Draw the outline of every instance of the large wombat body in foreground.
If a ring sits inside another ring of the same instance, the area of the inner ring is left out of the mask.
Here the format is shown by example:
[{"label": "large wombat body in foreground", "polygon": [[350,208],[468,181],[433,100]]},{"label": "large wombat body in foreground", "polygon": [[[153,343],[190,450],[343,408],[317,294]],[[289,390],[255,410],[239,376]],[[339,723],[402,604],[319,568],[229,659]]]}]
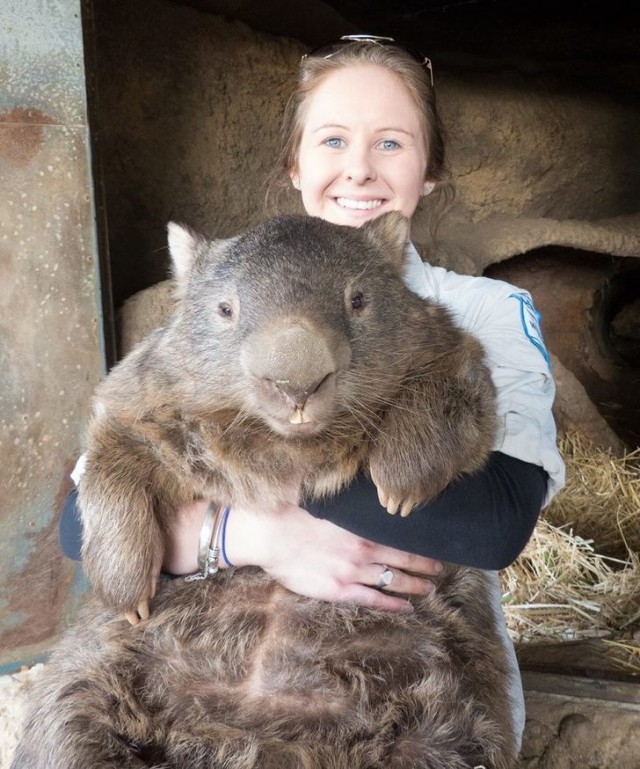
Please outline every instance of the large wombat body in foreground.
[{"label": "large wombat body in foreground", "polygon": [[445,309],[415,296],[401,281],[407,221],[395,213],[353,230],[306,217],[280,217],[232,240],[210,243],[174,225],[169,231],[179,300],[172,324],[153,335],[115,368],[98,391],[80,492],[86,536],[83,558],[97,597],[54,654],[35,698],[31,715],[13,764],[15,769],[111,769],[130,766],[169,769],[327,769],[511,767],[516,759],[506,685],[507,664],[483,572],[449,565],[440,579],[434,596],[413,599],[415,613],[407,616],[323,603],[292,594],[256,569],[236,569],[202,582],[163,582],[153,602],[151,619],[132,627],[117,613],[134,610],[146,601],[176,509],[197,498],[275,508],[279,501],[313,497],[338,490],[362,468],[369,471],[389,509],[405,509],[436,494],[458,474],[479,468],[492,448],[494,392],[479,343],[455,327]]}]

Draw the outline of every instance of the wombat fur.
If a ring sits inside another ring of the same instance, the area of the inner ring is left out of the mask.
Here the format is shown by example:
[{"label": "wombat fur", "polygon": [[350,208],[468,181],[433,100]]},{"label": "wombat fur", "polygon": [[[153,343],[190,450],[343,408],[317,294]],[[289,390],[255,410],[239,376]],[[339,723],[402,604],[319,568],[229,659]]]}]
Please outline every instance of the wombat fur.
[{"label": "wombat fur", "polygon": [[84,563],[97,597],[51,658],[12,766],[16,769],[151,767],[166,769],[327,769],[512,767],[516,757],[507,697],[505,651],[496,627],[485,573],[448,565],[432,597],[411,598],[416,611],[408,616],[321,602],[292,594],[256,568],[232,569],[203,582],[163,581],[152,603],[151,619],[132,627],[119,614],[137,610],[150,596],[176,509],[198,498],[273,508],[279,503],[336,492],[361,469],[369,471],[389,509],[405,509],[433,496],[459,474],[480,468],[491,450],[494,427],[494,392],[479,342],[456,327],[446,309],[415,296],[401,280],[409,223],[400,214],[389,214],[354,230],[308,217],[277,217],[230,241],[210,242],[175,225],[169,227],[177,296],[176,314],[169,326],[154,333],[112,371],[97,392],[80,495],[85,530]]}]

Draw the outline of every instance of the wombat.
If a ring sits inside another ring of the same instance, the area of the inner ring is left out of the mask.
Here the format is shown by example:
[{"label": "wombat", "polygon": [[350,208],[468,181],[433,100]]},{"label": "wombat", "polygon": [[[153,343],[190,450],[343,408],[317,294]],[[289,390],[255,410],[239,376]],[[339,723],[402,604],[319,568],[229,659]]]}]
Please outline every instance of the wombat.
[{"label": "wombat", "polygon": [[415,612],[408,616],[315,601],[289,592],[256,568],[233,569],[202,582],[162,581],[148,620],[132,627],[119,613],[146,615],[174,511],[197,498],[272,508],[281,502],[334,493],[362,470],[369,471],[388,510],[408,512],[414,505],[435,495],[459,474],[480,468],[491,450],[494,427],[494,392],[479,343],[455,325],[445,308],[415,296],[401,280],[409,222],[394,212],[354,230],[309,217],[279,216],[232,240],[211,242],[174,224],[168,229],[178,301],[175,315],[169,326],[154,333],[111,372],[97,392],[80,495],[85,531],[84,562],[97,598],[52,657],[13,764],[14,769],[158,768],[327,769],[511,767],[516,759],[506,689],[507,661],[488,595],[487,576],[480,571],[447,565],[433,597],[412,598]]}]

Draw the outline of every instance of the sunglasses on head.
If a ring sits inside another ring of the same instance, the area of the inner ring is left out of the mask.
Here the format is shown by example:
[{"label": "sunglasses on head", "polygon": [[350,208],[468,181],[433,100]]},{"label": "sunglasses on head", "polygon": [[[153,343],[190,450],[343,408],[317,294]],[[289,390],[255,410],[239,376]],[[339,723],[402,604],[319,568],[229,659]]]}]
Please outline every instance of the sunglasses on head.
[{"label": "sunglasses on head", "polygon": [[417,62],[428,70],[430,78],[431,88],[434,84],[432,61],[422,53],[413,50],[397,42],[391,37],[358,34],[341,36],[338,41],[322,45],[303,55],[302,60],[313,57],[328,59],[332,57],[342,48],[347,45],[355,43],[367,45],[374,45],[382,47],[391,46],[399,48],[407,53]]}]

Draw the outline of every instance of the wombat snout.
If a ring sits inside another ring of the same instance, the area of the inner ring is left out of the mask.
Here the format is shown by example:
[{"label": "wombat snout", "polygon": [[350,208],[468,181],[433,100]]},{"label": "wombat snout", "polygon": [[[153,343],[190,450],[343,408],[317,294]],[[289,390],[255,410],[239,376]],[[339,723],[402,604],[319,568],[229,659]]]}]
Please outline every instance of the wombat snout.
[{"label": "wombat snout", "polygon": [[284,398],[288,406],[290,401],[292,407],[298,410],[303,410],[310,396],[318,392],[321,386],[327,382],[334,372],[329,372],[317,381],[313,381],[309,384],[306,383],[302,384],[298,381],[289,379],[283,380],[272,380],[266,379],[265,381],[269,386],[273,386]]},{"label": "wombat snout", "polygon": [[350,354],[348,340],[319,327],[313,327],[301,320],[283,319],[266,331],[251,335],[244,343],[242,351],[242,364],[252,383],[253,403],[273,429],[284,436],[313,434],[321,430],[335,413],[337,376],[349,364]]}]

